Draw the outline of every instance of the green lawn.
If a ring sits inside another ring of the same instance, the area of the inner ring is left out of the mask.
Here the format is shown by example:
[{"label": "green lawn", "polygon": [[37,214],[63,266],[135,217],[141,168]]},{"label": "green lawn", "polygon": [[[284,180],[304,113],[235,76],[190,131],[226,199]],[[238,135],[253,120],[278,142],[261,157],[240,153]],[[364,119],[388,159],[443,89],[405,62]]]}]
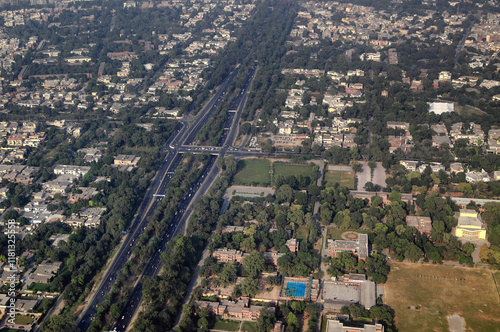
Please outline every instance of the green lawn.
[{"label": "green lawn", "polygon": [[21,325],[26,325],[30,324],[33,320],[33,317],[29,316],[16,314],[15,323]]},{"label": "green lawn", "polygon": [[245,159],[238,162],[237,167],[238,171],[234,177],[233,183],[237,185],[270,186],[271,180],[269,170],[270,172],[270,162],[266,159]]},{"label": "green lawn", "polygon": [[346,187],[350,189],[354,189],[354,184],[355,172],[353,171],[327,171],[325,174],[325,183],[326,181],[325,187],[332,187],[337,183],[342,186]]},{"label": "green lawn", "polygon": [[345,229],[334,228],[330,227],[329,229],[328,227],[327,238],[330,239],[337,240],[341,240],[342,238],[342,236],[341,235],[346,232],[354,232],[364,234],[366,234],[373,233],[367,230],[360,229],[354,230],[356,229],[349,229],[345,230]]},{"label": "green lawn", "polygon": [[51,307],[53,303],[54,301],[55,303],[55,299],[45,298],[43,299],[42,299],[40,303],[36,308],[36,312],[40,313],[44,313],[48,311]]},{"label": "green lawn", "polygon": [[243,323],[242,330],[244,332],[258,332],[257,328],[256,327],[256,322],[252,322],[246,321]]},{"label": "green lawn", "polygon": [[311,182],[315,182],[317,179],[317,173],[313,169],[313,165],[308,165],[300,164],[302,165],[290,164],[277,162],[273,164],[274,171],[273,177],[275,178],[281,175],[282,176],[287,177],[292,175],[294,176],[301,175],[305,178],[309,178]]},{"label": "green lawn", "polygon": [[214,329],[218,330],[233,331],[237,331],[239,328],[240,323],[239,321],[225,320],[220,320],[216,322],[213,328]]},{"label": "green lawn", "polygon": [[307,226],[308,225],[303,225],[299,227],[296,232],[296,237],[297,239],[306,241],[308,237],[309,232]]},{"label": "green lawn", "polygon": [[34,283],[34,284],[31,288],[31,285],[27,288],[31,290],[40,292],[51,291],[51,286],[50,284],[38,283]]}]

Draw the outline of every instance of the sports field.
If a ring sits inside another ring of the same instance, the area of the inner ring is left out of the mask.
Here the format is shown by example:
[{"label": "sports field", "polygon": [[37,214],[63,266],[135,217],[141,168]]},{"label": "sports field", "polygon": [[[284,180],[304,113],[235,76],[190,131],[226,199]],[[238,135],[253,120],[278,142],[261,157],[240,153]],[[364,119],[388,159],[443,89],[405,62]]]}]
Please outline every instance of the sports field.
[{"label": "sports field", "polygon": [[325,188],[332,187],[336,184],[334,183],[339,183],[339,185],[346,187],[350,189],[354,189],[354,184],[355,172],[353,171],[334,171],[328,170],[325,174],[325,181],[326,183]]},{"label": "sports field", "polygon": [[270,171],[270,162],[266,159],[245,159],[239,161],[237,165],[238,171],[234,177],[233,183],[237,185],[256,186],[270,186],[271,179],[269,171]]},{"label": "sports field", "polygon": [[461,267],[457,266],[405,263],[391,263],[391,271],[384,287],[385,295],[385,303],[395,310],[396,325],[399,331],[449,331],[447,317],[457,313],[465,319],[466,331],[500,331],[500,298],[493,277],[492,271],[485,269]]},{"label": "sports field", "polygon": [[312,165],[305,165],[289,164],[278,162],[273,163],[274,175],[273,173],[274,178],[281,176],[287,177],[292,175],[294,176],[301,175],[305,178],[309,177],[310,181],[316,181],[318,175],[314,171]]}]

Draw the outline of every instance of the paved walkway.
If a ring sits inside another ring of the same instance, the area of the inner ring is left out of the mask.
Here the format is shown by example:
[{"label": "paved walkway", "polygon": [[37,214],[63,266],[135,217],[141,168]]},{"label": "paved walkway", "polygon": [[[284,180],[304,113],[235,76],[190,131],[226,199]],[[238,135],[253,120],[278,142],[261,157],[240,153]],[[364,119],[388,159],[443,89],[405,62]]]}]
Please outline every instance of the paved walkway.
[{"label": "paved walkway", "polygon": [[321,187],[322,182],[323,178],[325,165],[325,160],[323,159],[319,159],[321,160],[311,160],[310,162],[318,166],[319,168],[317,183],[317,187]]},{"label": "paved walkway", "polygon": [[254,197],[265,197],[269,194],[274,195],[275,191],[272,187],[265,187],[243,186],[237,186],[235,185],[228,188],[225,193],[223,197],[229,199],[233,196]]},{"label": "paved walkway", "polygon": [[479,256],[480,251],[482,246],[486,244],[489,248],[490,243],[486,240],[473,240],[463,239],[459,239],[462,244],[464,244],[468,242],[472,243],[476,246],[474,251],[471,255],[473,259],[474,264],[481,262],[481,260]]}]

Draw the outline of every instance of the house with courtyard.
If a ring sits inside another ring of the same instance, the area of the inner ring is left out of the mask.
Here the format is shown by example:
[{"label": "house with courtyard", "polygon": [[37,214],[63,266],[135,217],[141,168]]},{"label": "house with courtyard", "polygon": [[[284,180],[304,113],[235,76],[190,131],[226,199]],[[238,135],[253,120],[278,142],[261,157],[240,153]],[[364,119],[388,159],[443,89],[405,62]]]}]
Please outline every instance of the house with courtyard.
[{"label": "house with courtyard", "polygon": [[364,260],[369,256],[368,241],[368,234],[359,234],[358,239],[350,241],[348,240],[334,240],[328,239],[328,251],[331,258],[337,257],[340,252],[349,252],[360,257],[358,258]]}]

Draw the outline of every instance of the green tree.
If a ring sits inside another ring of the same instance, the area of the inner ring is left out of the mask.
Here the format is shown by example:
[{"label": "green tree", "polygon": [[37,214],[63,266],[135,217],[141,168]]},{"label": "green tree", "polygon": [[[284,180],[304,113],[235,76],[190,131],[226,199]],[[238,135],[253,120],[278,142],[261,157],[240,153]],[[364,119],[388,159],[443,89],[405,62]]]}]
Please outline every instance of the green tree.
[{"label": "green tree", "polygon": [[362,167],[360,163],[356,162],[354,163],[352,163],[351,167],[353,171],[357,173],[362,172]]},{"label": "green tree", "polygon": [[241,289],[242,293],[247,295],[251,297],[253,297],[257,294],[259,290],[258,285],[259,279],[257,278],[247,277],[242,281],[241,285]]},{"label": "green tree", "polygon": [[329,225],[332,221],[333,217],[333,213],[331,209],[326,205],[322,205],[320,208],[319,218],[322,224],[325,225]]},{"label": "green tree", "polygon": [[396,191],[392,191],[389,196],[388,199],[392,202],[400,202],[401,200],[401,195]]},{"label": "green tree", "polygon": [[255,250],[256,246],[255,239],[252,237],[254,236],[251,236],[247,237],[242,241],[241,246],[246,252],[250,252],[254,250]]},{"label": "green tree", "polygon": [[218,281],[225,287],[236,280],[237,274],[237,270],[234,264],[228,263],[226,263],[221,271],[218,276]]},{"label": "green tree", "polygon": [[259,274],[265,269],[266,265],[266,261],[264,257],[259,253],[253,253],[248,256],[246,256],[243,260],[243,266],[247,272],[251,275],[257,275]]},{"label": "green tree", "polygon": [[463,193],[464,195],[464,196],[468,197],[472,196],[474,192],[471,185],[468,183],[461,183],[457,186],[457,190]]},{"label": "green tree", "polygon": [[265,309],[261,309],[259,317],[256,324],[256,327],[259,332],[266,332],[272,330],[276,321],[276,319],[274,315],[267,310]]},{"label": "green tree", "polygon": [[56,332],[72,332],[76,331],[76,326],[74,322],[74,318],[67,314],[66,315],[56,315],[49,318],[43,325],[43,331]]},{"label": "green tree", "polygon": [[279,202],[286,202],[290,203],[292,201],[293,197],[293,190],[290,185],[286,184],[285,184],[281,186],[276,190],[276,198],[277,198]]},{"label": "green tree", "polygon": [[287,322],[288,326],[287,327],[287,331],[297,331],[301,328],[300,327],[299,321],[297,317],[294,313],[290,312],[287,317]]},{"label": "green tree", "polygon": [[422,259],[423,254],[422,250],[417,246],[414,244],[410,244],[405,253],[405,258],[406,258],[413,262],[417,262],[421,257]]}]

